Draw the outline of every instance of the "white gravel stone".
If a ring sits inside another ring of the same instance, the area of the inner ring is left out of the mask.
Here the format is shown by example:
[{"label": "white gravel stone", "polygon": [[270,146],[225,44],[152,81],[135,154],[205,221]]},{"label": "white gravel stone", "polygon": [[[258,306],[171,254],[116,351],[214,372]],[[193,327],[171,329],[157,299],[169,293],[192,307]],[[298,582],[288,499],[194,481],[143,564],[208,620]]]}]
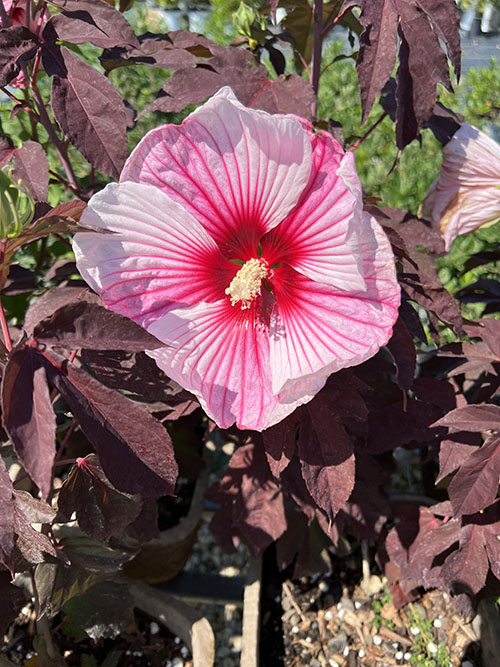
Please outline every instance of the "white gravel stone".
[{"label": "white gravel stone", "polygon": [[382,639],[380,636],[376,635],[374,635],[373,638],[373,643],[378,646],[382,643]]},{"label": "white gravel stone", "polygon": [[343,656],[346,657],[348,656],[350,651],[349,646],[346,646],[343,651]]},{"label": "white gravel stone", "polygon": [[151,635],[155,635],[159,633],[160,629],[160,628],[159,624],[155,622],[151,622],[150,625],[150,633]]},{"label": "white gravel stone", "polygon": [[420,628],[416,627],[417,626],[413,626],[410,628],[410,632],[415,636],[417,636],[420,632]]},{"label": "white gravel stone", "polygon": [[338,663],[333,659],[329,659],[329,663],[330,667],[340,667],[339,663]]},{"label": "white gravel stone", "polygon": [[427,644],[427,648],[430,653],[434,655],[435,654],[437,653],[438,648],[434,642],[430,642]]},{"label": "white gravel stone", "polygon": [[333,618],[333,612],[331,610],[327,610],[325,614],[325,619],[330,620],[334,619]]},{"label": "white gravel stone", "polygon": [[441,628],[442,626],[442,621],[438,618],[433,621],[433,626],[436,628]]},{"label": "white gravel stone", "polygon": [[298,634],[299,630],[298,626],[293,626],[291,629],[291,633],[294,634]]},{"label": "white gravel stone", "polygon": [[365,657],[365,651],[364,649],[360,649],[358,652],[358,657],[361,658]]},{"label": "white gravel stone", "polygon": [[405,659],[403,660],[409,661],[411,659],[412,655],[410,652],[406,652],[403,657]]},{"label": "white gravel stone", "polygon": [[358,610],[362,607],[362,603],[358,601],[355,601],[354,604],[355,608]]},{"label": "white gravel stone", "polygon": [[403,651],[397,651],[394,657],[395,657],[396,660],[402,660],[404,656]]}]

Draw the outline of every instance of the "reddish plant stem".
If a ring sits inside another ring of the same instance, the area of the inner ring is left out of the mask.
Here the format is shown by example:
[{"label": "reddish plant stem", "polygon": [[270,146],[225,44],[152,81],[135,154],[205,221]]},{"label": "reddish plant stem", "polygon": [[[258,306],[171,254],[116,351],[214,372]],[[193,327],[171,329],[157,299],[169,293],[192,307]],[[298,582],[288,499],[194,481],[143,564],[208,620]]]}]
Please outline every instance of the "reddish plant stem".
[{"label": "reddish plant stem", "polygon": [[319,84],[321,69],[322,50],[323,40],[323,0],[314,0],[313,8],[314,20],[313,43],[312,70],[312,77],[311,82],[315,98],[312,111],[314,117],[316,117],[317,111],[317,105]]},{"label": "reddish plant stem", "polygon": [[13,94],[6,88],[4,87],[0,87],[0,90],[6,95],[13,101],[17,104],[23,104],[23,101],[18,98]]},{"label": "reddish plant stem", "polygon": [[348,150],[349,152],[353,151],[368,137],[385,118],[388,114],[387,112],[383,112],[379,118],[374,124],[374,125],[369,128],[367,132],[352,145]]}]

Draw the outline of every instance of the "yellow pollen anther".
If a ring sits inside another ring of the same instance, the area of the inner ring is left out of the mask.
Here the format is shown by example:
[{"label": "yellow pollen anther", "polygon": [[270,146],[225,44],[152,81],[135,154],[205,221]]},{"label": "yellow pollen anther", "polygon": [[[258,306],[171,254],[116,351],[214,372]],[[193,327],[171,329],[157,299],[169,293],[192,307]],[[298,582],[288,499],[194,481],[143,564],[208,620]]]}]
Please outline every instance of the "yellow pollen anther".
[{"label": "yellow pollen anther", "polygon": [[261,292],[261,281],[268,275],[268,271],[262,262],[257,259],[250,259],[241,268],[231,282],[225,293],[231,297],[231,305],[233,306],[240,302],[241,309],[246,309],[250,308],[251,303]]}]

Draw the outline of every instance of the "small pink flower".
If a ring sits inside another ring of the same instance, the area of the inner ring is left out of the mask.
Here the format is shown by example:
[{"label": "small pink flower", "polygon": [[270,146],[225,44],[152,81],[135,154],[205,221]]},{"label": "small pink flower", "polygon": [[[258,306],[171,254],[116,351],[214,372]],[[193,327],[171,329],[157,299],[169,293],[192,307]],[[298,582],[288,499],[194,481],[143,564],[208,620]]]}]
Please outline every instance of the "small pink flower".
[{"label": "small pink flower", "polygon": [[292,116],[274,116],[242,106],[227,87],[223,89],[187,118],[181,126],[168,125],[157,128],[144,137],[127,162],[119,184],[112,184],[93,197],[81,220],[84,226],[114,234],[77,233],[74,244],[79,271],[108,307],[135,320],[167,345],[150,354],[167,374],[198,397],[206,412],[221,426],[263,430],[289,415],[296,407],[312,399],[332,372],[367,360],[389,339],[400,301],[392,252],[387,238],[375,219],[362,212],[361,190],[352,153],[345,153],[329,133],[315,131],[311,125]]},{"label": "small pink flower", "polygon": [[500,218],[500,146],[485,134],[469,124],[464,123],[443,149],[443,159],[439,179],[431,186],[422,206],[422,214],[431,216],[434,223],[439,226],[448,250],[456,237],[473,231],[484,225]]}]

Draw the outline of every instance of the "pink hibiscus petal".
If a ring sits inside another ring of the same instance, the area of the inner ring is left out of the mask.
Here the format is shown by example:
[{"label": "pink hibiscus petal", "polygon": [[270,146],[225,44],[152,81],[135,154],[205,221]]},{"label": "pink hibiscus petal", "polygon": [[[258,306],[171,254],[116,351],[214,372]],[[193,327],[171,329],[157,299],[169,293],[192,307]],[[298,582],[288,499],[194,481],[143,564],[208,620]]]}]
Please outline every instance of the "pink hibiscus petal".
[{"label": "pink hibiscus petal", "polygon": [[361,242],[366,290],[357,291],[353,290],[347,294],[329,285],[315,282],[286,266],[276,271],[273,286],[276,297],[276,305],[271,316],[270,333],[270,357],[273,393],[279,394],[282,401],[292,401],[305,393],[314,395],[321,387],[331,373],[346,367],[356,365],[373,356],[390,338],[393,324],[397,318],[400,299],[400,292],[396,277],[393,254],[388,239],[373,217],[364,213]]},{"label": "pink hibiscus petal", "polygon": [[448,251],[455,237],[468,233],[500,218],[500,146],[488,136],[465,122],[443,149],[443,159],[439,179],[431,186],[422,206],[423,215],[429,215],[442,232]]},{"label": "pink hibiscus petal", "polygon": [[326,131],[311,136],[313,153],[313,165],[309,182],[303,193],[298,205],[285,220],[262,240],[263,254],[271,265],[284,262],[311,279],[345,290],[365,290],[360,250],[359,225],[362,215],[362,192],[352,153],[344,153],[339,144]]},{"label": "pink hibiscus petal", "polygon": [[190,305],[202,301],[217,301],[223,297],[225,289],[234,276],[238,268],[225,259],[214,242],[199,223],[179,205],[157,188],[144,184],[124,183],[108,185],[102,192],[95,195],[82,215],[81,224],[101,233],[85,232],[77,233],[74,238],[74,248],[78,270],[93,290],[100,294],[107,306],[146,327],[153,321],[181,303]]},{"label": "pink hibiscus petal", "polygon": [[188,390],[197,396],[206,413],[222,427],[227,428],[235,422],[239,428],[261,430],[281,420],[295,409],[296,404],[280,405],[278,398],[272,395],[269,359],[269,333],[267,327],[259,318],[258,309],[241,310],[232,306],[228,299],[215,303],[201,303],[195,306],[171,311],[149,327],[147,330],[169,346],[148,353],[167,374]]},{"label": "pink hibiscus petal", "polygon": [[198,220],[214,239],[227,257],[245,260],[254,256],[261,236],[281,222],[296,204],[309,179],[311,168],[311,147],[309,137],[296,119],[284,117],[274,117],[262,111],[248,109],[239,103],[229,88],[224,88],[190,115],[181,126],[165,125],[149,132],[136,148],[125,165],[121,180],[149,183],[161,189]]}]

